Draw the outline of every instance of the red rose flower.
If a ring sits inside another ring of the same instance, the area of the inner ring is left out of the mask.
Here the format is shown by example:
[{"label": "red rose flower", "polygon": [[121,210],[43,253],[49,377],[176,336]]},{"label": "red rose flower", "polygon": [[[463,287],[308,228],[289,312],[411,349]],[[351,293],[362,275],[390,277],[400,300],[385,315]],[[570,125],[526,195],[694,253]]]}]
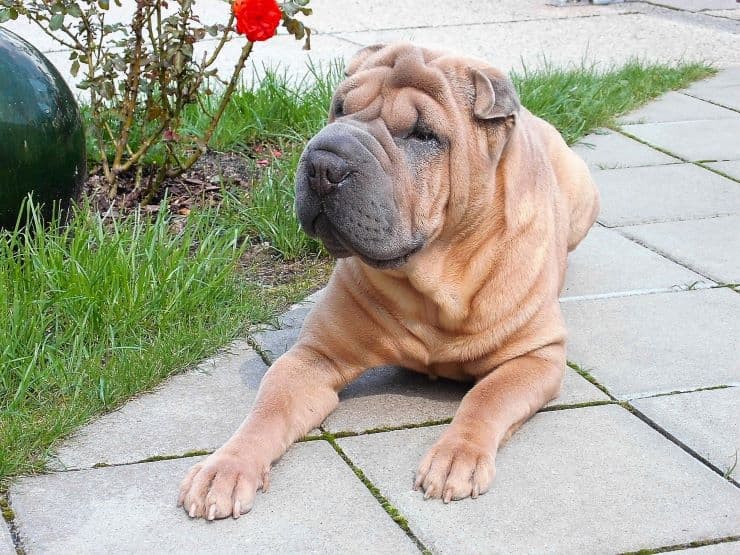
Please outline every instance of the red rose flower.
[{"label": "red rose flower", "polygon": [[282,14],[276,0],[234,0],[233,5],[233,11],[237,22],[236,29],[238,33],[246,35],[247,39],[253,42],[260,41],[264,41],[274,36],[276,29],[282,19]]}]

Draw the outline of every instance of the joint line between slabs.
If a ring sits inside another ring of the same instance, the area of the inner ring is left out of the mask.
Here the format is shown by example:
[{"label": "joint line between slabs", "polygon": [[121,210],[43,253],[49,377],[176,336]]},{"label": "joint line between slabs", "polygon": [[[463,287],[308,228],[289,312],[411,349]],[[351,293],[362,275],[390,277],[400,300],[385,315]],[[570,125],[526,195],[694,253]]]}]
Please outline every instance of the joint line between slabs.
[{"label": "joint line between slabs", "polygon": [[705,540],[699,540],[682,544],[675,544],[651,549],[647,549],[634,552],[624,552],[619,555],[636,555],[644,553],[654,554],[679,551],[706,546],[718,545],[740,541],[740,536],[727,536],[727,537]]},{"label": "joint line between slabs", "polygon": [[676,390],[670,391],[646,392],[638,393],[627,396],[622,400],[625,402],[630,402],[644,399],[648,399],[694,393],[706,391],[711,391],[729,389],[740,387],[740,383],[732,382],[730,383],[711,386],[699,387],[691,389]]},{"label": "joint line between slabs", "polygon": [[2,515],[1,520],[6,523],[14,549],[17,555],[25,555],[26,551],[23,544],[20,533],[15,522],[15,515],[11,506],[9,496],[7,492],[0,493],[0,509],[2,509]]},{"label": "joint line between slabs", "polygon": [[405,516],[381,493],[380,489],[372,483],[359,466],[355,465],[349,457],[337,443],[334,435],[325,431],[323,427],[320,428],[324,434],[323,439],[327,441],[334,450],[347,465],[366,488],[373,497],[381,506],[384,511],[393,521],[413,542],[420,552],[426,554],[431,552],[411,529]]},{"label": "joint line between slabs", "polygon": [[726,287],[730,284],[725,284],[707,275],[705,271],[674,258],[667,253],[657,248],[650,245],[638,238],[632,237],[622,232],[620,228],[611,228],[628,240],[664,258],[669,261],[697,274],[702,277],[708,280],[713,284],[708,287],[688,289],[688,291],[693,290],[719,288]]},{"label": "joint line between slabs", "polygon": [[[715,101],[709,100],[702,98],[684,90],[682,91],[676,91],[681,94],[716,106],[740,114],[740,110],[720,103]],[[731,19],[732,22],[737,20]],[[728,119],[735,119],[733,118],[725,118]],[[714,16],[717,17],[722,17],[720,16]]]},{"label": "joint line between slabs", "polygon": [[[675,153],[651,143],[636,136],[625,130],[620,126],[615,125],[607,127],[607,128],[653,149],[664,154],[687,164],[691,164],[705,170],[735,182],[740,183],[740,179],[735,178],[731,176],[708,166],[703,165],[703,163],[699,161],[693,161],[685,158]],[[675,122],[661,122],[664,123],[677,123]],[[662,165],[672,165],[670,164],[659,164]],[[736,118],[727,118],[731,120]],[[710,120],[713,121],[721,121],[719,120]],[[645,124],[636,124],[639,125],[647,125]]]},{"label": "joint line between slabs", "polygon": [[740,484],[734,479],[719,468],[675,436],[660,426],[628,401],[624,401],[619,404],[626,410],[642,421],[685,452],[712,471],[717,474],[724,480],[730,483],[740,489]]}]

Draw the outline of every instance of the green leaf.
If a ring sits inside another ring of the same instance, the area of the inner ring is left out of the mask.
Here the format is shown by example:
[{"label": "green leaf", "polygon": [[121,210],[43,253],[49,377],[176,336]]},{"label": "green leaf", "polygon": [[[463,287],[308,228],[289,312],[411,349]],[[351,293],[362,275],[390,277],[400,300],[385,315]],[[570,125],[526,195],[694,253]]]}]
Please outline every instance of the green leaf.
[{"label": "green leaf", "polygon": [[58,30],[63,27],[64,18],[64,14],[58,13],[51,17],[49,24],[49,30],[54,31]]},{"label": "green leaf", "polygon": [[100,9],[107,10],[110,8],[110,4],[109,0],[98,0],[98,7],[99,5]]},{"label": "green leaf", "polygon": [[78,60],[75,60],[72,64],[70,70],[70,72],[73,77],[77,77],[80,68],[80,64]]}]

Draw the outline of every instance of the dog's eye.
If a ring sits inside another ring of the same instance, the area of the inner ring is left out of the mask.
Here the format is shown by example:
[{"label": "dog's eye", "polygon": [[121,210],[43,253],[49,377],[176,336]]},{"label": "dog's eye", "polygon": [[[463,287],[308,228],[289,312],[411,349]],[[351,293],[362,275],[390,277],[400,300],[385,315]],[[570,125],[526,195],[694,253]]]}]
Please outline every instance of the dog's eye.
[{"label": "dog's eye", "polygon": [[438,138],[431,129],[422,123],[417,123],[416,125],[407,138],[416,140],[424,142],[439,142]]}]

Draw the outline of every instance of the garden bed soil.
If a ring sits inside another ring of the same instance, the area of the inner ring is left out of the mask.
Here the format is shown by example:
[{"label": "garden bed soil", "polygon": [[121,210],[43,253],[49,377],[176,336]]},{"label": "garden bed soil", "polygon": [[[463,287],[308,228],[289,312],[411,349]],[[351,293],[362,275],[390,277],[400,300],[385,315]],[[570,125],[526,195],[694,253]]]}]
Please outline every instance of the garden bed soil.
[{"label": "garden bed soil", "polygon": [[140,188],[136,187],[135,172],[129,172],[119,176],[117,194],[111,198],[108,194],[108,185],[100,168],[94,168],[84,186],[81,195],[85,199],[99,212],[114,217],[125,215],[140,207],[146,212],[156,213],[166,195],[170,209],[173,214],[187,216],[194,207],[217,207],[223,199],[223,188],[248,190],[255,177],[254,165],[247,156],[234,152],[222,153],[208,150],[191,169],[180,176],[166,179],[156,194],[144,204],[148,192],[146,186],[154,172],[154,168],[143,174]]}]

